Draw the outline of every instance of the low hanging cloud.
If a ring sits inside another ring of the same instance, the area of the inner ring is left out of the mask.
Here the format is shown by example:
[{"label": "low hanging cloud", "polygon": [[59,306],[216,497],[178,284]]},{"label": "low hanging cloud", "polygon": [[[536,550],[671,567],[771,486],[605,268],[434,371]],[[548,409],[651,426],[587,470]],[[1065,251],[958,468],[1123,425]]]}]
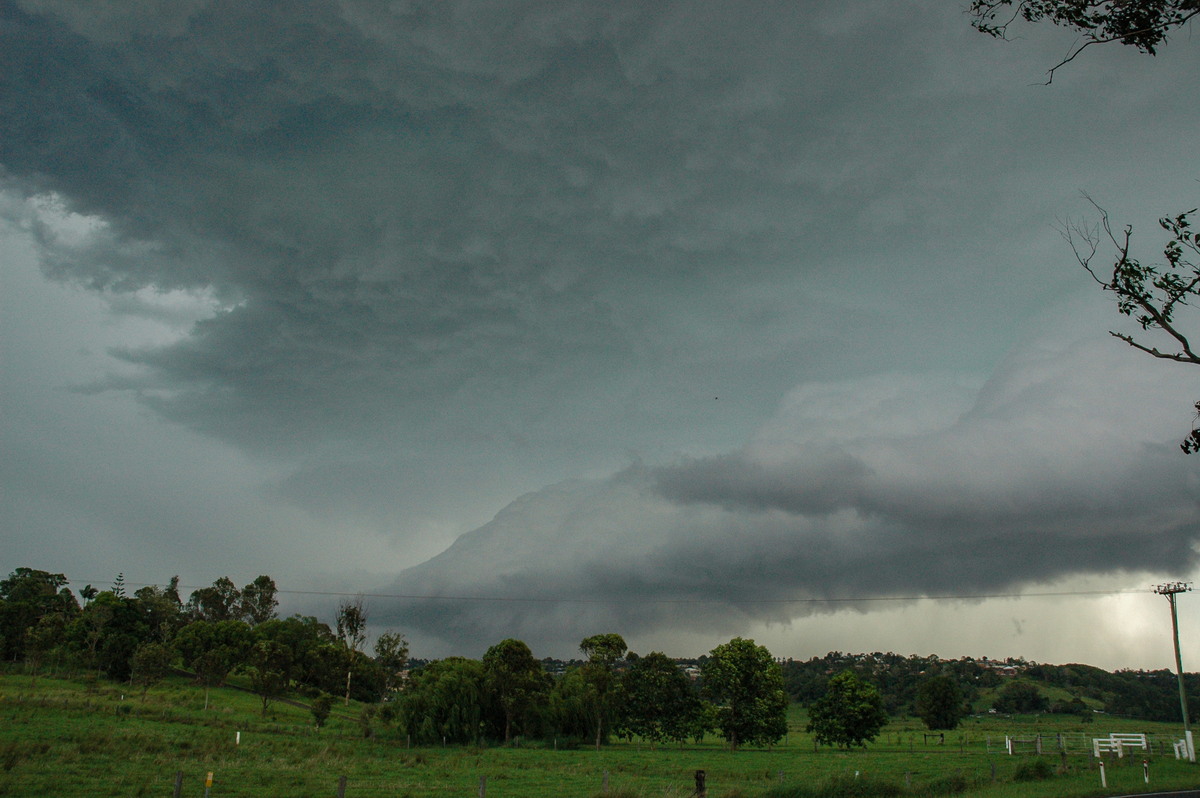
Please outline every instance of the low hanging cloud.
[{"label": "low hanging cloud", "polygon": [[[1171,371],[1101,339],[1081,341],[1070,337],[1032,343],[1010,357],[991,380],[971,391],[958,378],[896,376],[798,387],[754,440],[737,452],[685,460],[663,467],[633,466],[607,480],[568,482],[528,495],[427,563],[405,572],[387,592],[446,598],[404,601],[382,613],[455,644],[513,634],[560,647],[599,627],[640,635],[667,628],[735,633],[753,621],[779,621],[849,606],[865,611],[874,597],[982,596],[1081,575],[1148,571],[1179,576],[1195,566],[1200,539],[1199,464],[1179,451],[1181,399],[1194,384],[1186,370]],[[833,401],[841,409],[835,419],[821,405]],[[947,413],[935,422],[929,407]]]}]

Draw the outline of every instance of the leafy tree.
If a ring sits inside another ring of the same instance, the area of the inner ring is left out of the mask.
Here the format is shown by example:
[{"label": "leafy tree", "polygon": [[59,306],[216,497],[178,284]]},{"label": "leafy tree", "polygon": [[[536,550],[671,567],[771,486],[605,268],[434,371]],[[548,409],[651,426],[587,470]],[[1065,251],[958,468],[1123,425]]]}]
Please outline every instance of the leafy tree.
[{"label": "leafy tree", "polygon": [[[1099,213],[1099,222],[1092,226],[1068,222],[1060,230],[1071,246],[1079,263],[1102,289],[1115,295],[1119,312],[1135,319],[1144,331],[1160,330],[1170,342],[1165,351],[1125,333],[1109,333],[1136,349],[1158,358],[1200,366],[1200,359],[1174,317],[1177,310],[1200,299],[1200,233],[1191,232],[1191,217],[1198,209],[1160,218],[1159,224],[1169,235],[1163,248],[1164,264],[1146,265],[1131,254],[1132,226],[1126,225],[1120,233],[1115,232],[1107,211],[1084,195]],[[1200,14],[1200,0],[972,0],[969,10],[974,28],[992,36],[1006,39],[1008,27],[1019,19],[1032,23],[1044,21],[1073,30],[1083,40],[1049,71],[1049,84],[1056,70],[1074,59],[1084,49],[1095,44],[1119,42],[1154,56],[1159,46],[1166,43],[1169,35]],[[1102,246],[1115,254],[1111,274],[1092,263]],[[1200,451],[1200,428],[1195,425],[1180,447],[1188,454]],[[1200,420],[1200,402],[1196,403],[1196,418]]]},{"label": "leafy tree", "polygon": [[583,741],[589,738],[592,728],[592,718],[588,700],[589,686],[585,680],[582,667],[570,667],[554,681],[550,694],[547,715],[557,734]]},{"label": "leafy tree", "polygon": [[63,615],[58,613],[53,613],[42,616],[34,626],[26,630],[25,655],[26,663],[32,675],[31,682],[31,687],[35,685],[37,674],[46,656],[57,649],[63,640],[66,623]]},{"label": "leafy tree", "polygon": [[707,731],[701,728],[706,720],[702,702],[697,689],[676,663],[661,652],[653,652],[644,657],[629,654],[630,666],[622,676],[621,683],[624,698],[622,716],[617,725],[617,731],[627,736],[637,736],[652,742],[680,742]]},{"label": "leafy tree", "polygon": [[317,728],[319,730],[324,726],[331,712],[331,699],[329,695],[325,694],[320,694],[312,702],[310,706],[310,710]]},{"label": "leafy tree", "polygon": [[[1099,223],[1090,228],[1078,223],[1066,223],[1061,229],[1080,264],[1100,287],[1116,297],[1119,312],[1134,319],[1144,331],[1159,330],[1170,340],[1171,346],[1163,351],[1126,333],[1110,331],[1111,335],[1138,350],[1157,358],[1200,366],[1200,355],[1195,352],[1175,317],[1177,310],[1195,303],[1200,295],[1200,233],[1192,232],[1190,218],[1197,208],[1176,216],[1160,218],[1159,225],[1169,234],[1163,249],[1164,264],[1144,264],[1131,255],[1132,227],[1127,225],[1120,234],[1115,232],[1107,211],[1088,198],[1099,214]],[[1107,242],[1117,255],[1110,273],[1099,273],[1092,263],[1100,249]],[[1186,454],[1200,451],[1200,429],[1194,428],[1180,446]],[[1196,411],[1200,416],[1200,402],[1196,402]]]},{"label": "leafy tree", "polygon": [[178,576],[174,576],[165,588],[154,585],[145,586],[134,592],[134,599],[138,611],[142,614],[144,622],[152,638],[159,642],[170,642],[178,630],[184,624],[183,607],[178,591]]},{"label": "leafy tree", "polygon": [[6,579],[0,580],[0,643],[3,647],[3,657],[15,660],[25,656],[25,645],[28,641],[27,632],[38,624],[43,617],[49,615],[61,615],[65,621],[74,618],[79,612],[78,602],[68,588],[66,576],[19,566]]},{"label": "leafy tree", "polygon": [[278,604],[276,583],[269,576],[260,575],[252,582],[244,587],[241,592],[239,602],[239,614],[252,626],[256,626],[275,617]]},{"label": "leafy tree", "polygon": [[409,648],[406,640],[402,634],[394,632],[385,632],[377,638],[374,647],[375,659],[381,670],[383,678],[383,687],[384,695],[390,694],[399,687],[403,672],[407,664]]},{"label": "leafy tree", "polygon": [[209,694],[211,687],[221,685],[233,669],[247,660],[250,649],[254,644],[254,634],[244,622],[236,620],[220,621],[196,621],[183,628],[175,638],[174,643],[185,664],[195,672],[198,679],[205,687],[205,710],[209,704]]},{"label": "leafy tree", "polygon": [[430,664],[411,675],[409,683],[401,695],[400,727],[416,744],[471,743],[478,741],[481,734],[484,714],[484,673],[481,661],[459,657],[451,657]]},{"label": "leafy tree", "polygon": [[345,703],[349,705],[353,665],[366,638],[367,614],[362,595],[352,600],[343,601],[339,606],[336,619],[337,637],[348,653],[346,670]]},{"label": "leafy tree", "polygon": [[1011,714],[1028,714],[1048,711],[1049,703],[1046,697],[1040,692],[1035,684],[1024,681],[1013,681],[1005,685],[1000,691],[993,703],[993,708],[1002,713]]},{"label": "leafy tree", "polygon": [[489,648],[482,660],[486,688],[499,705],[504,717],[503,726],[504,740],[506,744],[510,742],[514,725],[520,730],[525,725],[521,722],[544,704],[550,687],[550,679],[539,661],[535,659],[527,644],[519,640],[507,639]]},{"label": "leafy tree", "polygon": [[221,577],[210,587],[198,589],[191,594],[187,606],[189,613],[194,619],[214,621],[235,620],[241,616],[241,593],[236,587],[232,580],[227,577]]},{"label": "leafy tree", "polygon": [[922,719],[928,729],[935,730],[951,730],[957,727],[964,713],[962,692],[957,682],[948,676],[938,675],[929,678],[920,685],[915,705],[916,715]]},{"label": "leafy tree", "polygon": [[704,692],[717,707],[716,724],[734,751],[742,744],[771,744],[784,737],[787,731],[786,717],[787,697],[784,691],[781,668],[764,646],[756,645],[753,640],[738,637],[713,649],[701,668]]},{"label": "leafy tree", "polygon": [[332,693],[338,692],[338,680],[345,674],[345,655],[333,632],[327,624],[312,616],[295,615],[285,619],[272,619],[261,624],[253,630],[256,638],[271,640],[286,646],[291,653],[294,665],[293,678],[298,682]]},{"label": "leafy tree", "polygon": [[160,642],[144,642],[135,649],[131,659],[131,676],[133,683],[142,686],[142,701],[144,702],[149,688],[160,681],[168,675],[176,655],[174,650],[168,645]]},{"label": "leafy tree", "polygon": [[810,707],[810,719],[806,730],[813,733],[818,744],[836,746],[848,749],[855,746],[864,747],[866,743],[875,739],[888,720],[881,696],[877,689],[861,680],[851,671],[847,670],[830,679],[825,695]]},{"label": "leafy tree", "polygon": [[265,717],[270,702],[284,693],[288,689],[293,662],[291,653],[287,647],[277,642],[261,638],[249,651],[247,672],[252,691],[258,695],[262,704],[262,713]]},{"label": "leafy tree", "polygon": [[1200,13],[1200,4],[1195,0],[972,0],[968,9],[973,25],[977,30],[997,38],[1007,38],[1009,26],[1019,19],[1031,23],[1048,21],[1057,26],[1068,28],[1081,37],[1081,43],[1075,45],[1061,61],[1049,70],[1049,83],[1053,78],[1055,71],[1074,59],[1086,48],[1096,44],[1119,42],[1151,55],[1156,54],[1158,47],[1166,43],[1169,35]]},{"label": "leafy tree", "polygon": [[627,651],[627,646],[621,635],[614,633],[591,635],[580,642],[580,650],[587,658],[587,662],[581,670],[587,689],[587,701],[593,726],[596,751],[600,749],[601,745],[612,724],[617,708],[619,680],[616,671],[616,664]]}]

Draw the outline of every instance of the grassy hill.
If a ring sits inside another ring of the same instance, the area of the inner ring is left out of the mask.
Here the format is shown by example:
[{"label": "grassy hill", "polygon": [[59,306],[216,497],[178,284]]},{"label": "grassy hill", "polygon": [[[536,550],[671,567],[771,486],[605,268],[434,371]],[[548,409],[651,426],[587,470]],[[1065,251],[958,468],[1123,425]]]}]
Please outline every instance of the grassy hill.
[{"label": "grassy hill", "polygon": [[[343,776],[346,796],[477,796],[484,778],[486,795],[493,798],[687,796],[693,791],[695,771],[704,769],[711,798],[782,798],[823,795],[863,795],[1080,796],[1101,795],[1096,761],[1073,750],[1091,737],[1132,730],[1151,734],[1153,751],[1109,764],[1109,794],[1200,786],[1200,768],[1173,760],[1169,743],[1181,733],[1174,725],[1099,716],[1089,723],[1078,718],[974,716],[943,738],[928,735],[916,720],[894,720],[868,750],[818,750],[803,729],[807,720],[802,708],[792,707],[787,740],[772,749],[729,751],[715,737],[681,749],[618,741],[599,752],[551,740],[523,741],[514,748],[410,748],[395,730],[373,720],[366,738],[359,705],[337,703],[326,728],[317,732],[307,708],[276,702],[263,717],[257,697],[229,688],[212,690],[209,709],[204,710],[204,690],[174,676],[142,696],[126,686],[102,680],[38,677],[9,672],[0,678],[0,795],[171,796],[178,771],[183,773],[183,795],[203,796],[206,773],[214,773],[210,796],[336,796]],[[1020,738],[1030,751],[1040,735],[1044,756],[1004,754],[1005,735]],[[1151,785],[1143,783],[1142,759],[1150,762]],[[1068,741],[1071,751],[1059,752],[1060,741]]]}]

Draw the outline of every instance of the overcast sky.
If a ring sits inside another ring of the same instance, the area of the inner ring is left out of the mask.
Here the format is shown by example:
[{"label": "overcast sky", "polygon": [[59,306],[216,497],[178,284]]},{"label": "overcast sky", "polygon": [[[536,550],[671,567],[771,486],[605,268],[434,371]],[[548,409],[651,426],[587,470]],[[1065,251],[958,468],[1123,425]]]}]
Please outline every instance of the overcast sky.
[{"label": "overcast sky", "polygon": [[[1183,31],[1154,59],[1117,46],[1091,48],[1040,86],[1076,40],[1068,30],[1028,27],[1007,43],[976,34],[957,2],[699,2],[471,0],[282,3],[204,0],[0,0],[0,452],[0,571],[26,566],[65,573],[73,584],[162,583],[175,573],[191,587],[270,574],[284,591],[284,609],[332,617],[339,593],[366,592],[374,624],[404,631],[416,656],[468,654],[515,635],[541,655],[571,655],[582,636],[615,630],[637,650],[695,656],[738,634],[800,659],[835,650],[1008,657],[1126,667],[1170,667],[1170,615],[1151,583],[1195,577],[1200,540],[1200,459],[1178,451],[1200,396],[1200,370],[1148,359],[1106,334],[1124,321],[1078,266],[1055,226],[1069,219],[1094,221],[1082,191],[1130,225],[1143,260],[1162,254],[1157,218],[1196,206],[1199,46]],[[1185,667],[1200,668],[1199,599],[1181,598]]]}]

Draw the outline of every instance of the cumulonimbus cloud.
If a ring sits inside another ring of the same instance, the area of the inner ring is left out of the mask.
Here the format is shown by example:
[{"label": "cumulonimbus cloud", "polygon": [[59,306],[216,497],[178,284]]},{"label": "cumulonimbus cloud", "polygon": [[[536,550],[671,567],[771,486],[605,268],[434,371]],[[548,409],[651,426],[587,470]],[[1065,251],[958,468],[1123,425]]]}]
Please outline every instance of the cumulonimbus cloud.
[{"label": "cumulonimbus cloud", "polygon": [[[1101,338],[1085,341],[1068,338],[1036,342],[1015,353],[971,398],[957,379],[895,376],[797,388],[757,438],[738,451],[659,467],[634,466],[608,479],[555,485],[523,498],[436,558],[401,575],[393,590],[410,595],[457,597],[403,601],[397,615],[426,633],[460,641],[513,633],[558,646],[580,636],[580,629],[617,628],[632,634],[659,628],[735,631],[751,621],[776,621],[846,606],[842,600],[931,595],[977,596],[1083,574],[1146,571],[1182,574],[1196,563],[1200,531],[1197,464],[1178,450],[1181,405],[1168,400],[1186,396],[1189,375],[1134,356]],[[879,411],[880,403],[896,408],[939,406],[949,413],[938,422],[924,414]],[[837,399],[841,419],[820,427],[820,403]],[[914,392],[932,393],[931,402],[914,402]]]}]

